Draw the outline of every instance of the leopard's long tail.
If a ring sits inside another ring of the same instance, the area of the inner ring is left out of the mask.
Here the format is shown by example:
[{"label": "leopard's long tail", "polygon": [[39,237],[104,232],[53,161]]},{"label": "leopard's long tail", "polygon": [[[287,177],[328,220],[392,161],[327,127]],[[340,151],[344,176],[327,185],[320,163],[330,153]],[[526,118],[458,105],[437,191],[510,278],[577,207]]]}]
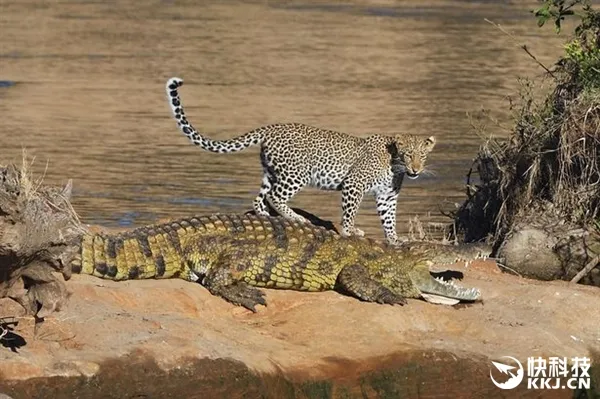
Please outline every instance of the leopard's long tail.
[{"label": "leopard's long tail", "polygon": [[208,151],[219,153],[228,153],[241,151],[251,146],[259,144],[263,141],[264,133],[263,129],[256,129],[236,138],[228,140],[213,140],[204,136],[196,130],[193,126],[187,119],[179,96],[178,89],[183,84],[183,80],[176,77],[171,77],[166,84],[166,90],[171,110],[179,128],[188,138],[192,143]]}]

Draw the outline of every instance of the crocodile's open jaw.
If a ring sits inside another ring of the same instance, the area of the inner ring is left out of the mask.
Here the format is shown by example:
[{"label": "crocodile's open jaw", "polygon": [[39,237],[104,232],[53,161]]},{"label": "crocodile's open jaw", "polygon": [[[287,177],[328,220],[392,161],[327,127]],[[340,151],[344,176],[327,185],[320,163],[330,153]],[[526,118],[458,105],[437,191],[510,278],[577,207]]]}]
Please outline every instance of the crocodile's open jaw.
[{"label": "crocodile's open jaw", "polygon": [[438,304],[453,305],[458,303],[461,301],[475,301],[481,298],[481,292],[475,288],[466,288],[456,285],[453,281],[447,282],[439,278],[430,277],[429,279],[423,282],[417,282],[417,286],[421,293],[422,298],[428,302]]},{"label": "crocodile's open jaw", "polygon": [[454,305],[460,303],[460,300],[441,296],[429,294],[422,293],[421,296],[425,301],[431,303],[435,304],[448,305]]}]

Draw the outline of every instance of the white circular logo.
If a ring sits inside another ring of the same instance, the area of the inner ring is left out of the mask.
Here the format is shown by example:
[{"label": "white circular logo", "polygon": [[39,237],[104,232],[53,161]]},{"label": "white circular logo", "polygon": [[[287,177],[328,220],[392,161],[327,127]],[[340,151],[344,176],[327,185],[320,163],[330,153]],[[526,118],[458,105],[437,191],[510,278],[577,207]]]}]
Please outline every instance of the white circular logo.
[{"label": "white circular logo", "polygon": [[512,360],[518,365],[518,370],[516,371],[516,375],[510,370],[514,370],[517,367],[497,362],[492,361],[492,363],[500,373],[505,374],[511,377],[503,383],[498,383],[494,378],[492,374],[492,370],[490,368],[490,377],[493,383],[499,388],[508,390],[516,387],[522,382],[524,375],[523,366],[518,360],[513,357],[507,356],[503,356],[503,358],[507,358]]}]

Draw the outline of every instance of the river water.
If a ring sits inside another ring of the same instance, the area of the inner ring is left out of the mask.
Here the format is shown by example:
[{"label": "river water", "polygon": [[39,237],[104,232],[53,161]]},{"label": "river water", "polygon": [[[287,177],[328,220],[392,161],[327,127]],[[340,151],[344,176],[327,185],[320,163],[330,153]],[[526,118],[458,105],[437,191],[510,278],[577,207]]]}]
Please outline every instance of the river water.
[{"label": "river water", "polygon": [[[249,209],[262,180],[257,147],[228,155],[212,154],[191,145],[178,130],[167,105],[163,84],[171,75],[186,80],[180,92],[190,121],[213,138],[230,138],[267,123],[298,122],[359,135],[406,132],[437,136],[438,144],[428,161],[433,174],[405,182],[398,206],[398,231],[407,233],[409,219],[417,216],[424,222],[447,222],[438,210],[449,210],[464,198],[465,175],[482,140],[470,126],[467,114],[488,108],[503,126],[511,127],[507,96],[516,95],[519,77],[539,77],[543,71],[517,45],[525,42],[543,64],[551,65],[559,53],[564,36],[556,37],[551,27],[538,29],[529,11],[536,3],[520,1],[368,1],[335,2],[305,1],[110,1],[57,1],[3,0],[0,9],[0,135],[1,163],[21,162],[22,150],[35,157],[34,170],[49,183],[65,183],[67,178],[75,179],[73,204],[84,222],[114,226],[135,226],[167,218],[215,212],[239,212]],[[339,193],[305,189],[289,203],[338,222],[341,214]],[[376,238],[383,237],[373,200],[368,197],[360,210],[357,225]],[[500,24],[515,37],[509,37],[483,19]],[[492,134],[507,135],[507,130],[491,125]]]}]

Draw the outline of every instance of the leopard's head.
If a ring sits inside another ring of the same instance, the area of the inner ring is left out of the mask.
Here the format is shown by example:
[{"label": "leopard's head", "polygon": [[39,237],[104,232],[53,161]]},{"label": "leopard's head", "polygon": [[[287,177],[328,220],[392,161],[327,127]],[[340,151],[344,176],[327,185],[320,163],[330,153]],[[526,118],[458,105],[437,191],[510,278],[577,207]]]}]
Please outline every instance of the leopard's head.
[{"label": "leopard's head", "polygon": [[395,139],[398,161],[404,170],[407,177],[411,179],[416,179],[425,169],[427,156],[434,148],[436,141],[435,137],[431,136],[427,138],[411,135],[396,135]]}]

